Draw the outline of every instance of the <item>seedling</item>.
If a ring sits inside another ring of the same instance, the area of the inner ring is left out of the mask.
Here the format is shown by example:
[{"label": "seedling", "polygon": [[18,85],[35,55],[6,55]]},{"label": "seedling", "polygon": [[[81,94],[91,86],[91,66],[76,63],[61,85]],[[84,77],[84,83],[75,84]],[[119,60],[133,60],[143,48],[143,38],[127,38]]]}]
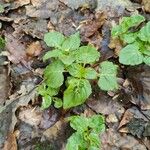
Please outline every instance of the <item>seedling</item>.
[{"label": "seedling", "polygon": [[150,21],[145,24],[140,30],[131,32],[133,31],[130,30],[133,28],[139,27],[141,23],[145,21],[145,19],[143,16],[139,15],[133,15],[130,17],[123,17],[121,21],[118,26],[113,27],[112,32],[112,37],[115,38],[119,38],[123,43],[125,47],[120,51],[119,56],[119,62],[125,65],[138,65],[144,62],[145,64],[150,65]]},{"label": "seedling", "polygon": [[67,141],[66,150],[99,150],[101,146],[100,135],[105,129],[105,124],[104,117],[100,115],[95,115],[89,118],[88,118],[81,116],[73,116],[69,118],[70,124],[70,125],[76,132],[71,135]]},{"label": "seedling", "polygon": [[[106,91],[110,90],[114,90],[118,88],[117,79],[116,74],[117,76],[117,66],[111,62],[107,61],[102,62],[99,66],[99,71],[97,72],[94,67],[92,69],[93,64],[99,61],[100,55],[96,48],[90,45],[84,46],[80,46],[80,36],[78,32],[66,38],[63,34],[54,31],[54,32],[45,33],[44,40],[49,47],[53,47],[53,49],[45,54],[43,58],[44,61],[50,58],[51,62],[44,71],[44,82],[39,86],[38,90],[39,94],[43,97],[42,108],[44,109],[49,107],[53,101],[55,106],[58,108],[62,107],[66,109],[77,106],[83,104],[90,95],[92,91],[90,80],[94,80],[98,79],[98,85],[101,89]],[[67,90],[60,91],[62,84]],[[57,97],[63,93],[63,101],[62,97]],[[65,78],[63,77],[65,73]]]}]

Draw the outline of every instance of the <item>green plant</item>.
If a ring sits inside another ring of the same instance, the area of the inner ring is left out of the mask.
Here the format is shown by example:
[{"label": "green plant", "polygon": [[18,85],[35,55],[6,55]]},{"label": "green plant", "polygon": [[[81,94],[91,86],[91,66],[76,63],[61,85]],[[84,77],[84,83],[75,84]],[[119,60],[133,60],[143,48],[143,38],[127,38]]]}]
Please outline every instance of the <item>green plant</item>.
[{"label": "green plant", "polygon": [[100,115],[93,115],[92,117],[88,118],[81,116],[75,116],[69,117],[70,125],[76,132],[71,135],[67,141],[66,150],[99,150],[100,148],[101,143],[100,140],[100,133],[102,133],[105,129],[105,124],[104,117]]},{"label": "green plant", "polygon": [[[114,90],[118,88],[117,81],[117,66],[111,62],[107,61],[102,62],[99,66],[98,72],[92,67],[98,60],[99,62],[100,54],[96,49],[96,48],[90,45],[84,46],[80,46],[80,39],[79,32],[67,37],[58,32],[50,32],[45,34],[44,40],[49,47],[53,47],[54,49],[48,52],[44,55],[43,60],[51,59],[51,63],[48,65],[44,71],[44,79],[43,83],[39,86],[38,90],[39,94],[43,96],[42,108],[44,109],[49,107],[53,101],[55,106],[58,108],[62,106],[66,109],[82,104],[83,104],[90,95],[92,91],[90,80],[96,80],[98,77],[98,83],[99,87],[103,90]],[[62,85],[67,88],[65,90],[61,89]],[[63,92],[63,100],[60,98]]]},{"label": "green plant", "polygon": [[4,48],[5,46],[5,41],[0,35],[0,49]]},{"label": "green plant", "polygon": [[139,15],[133,15],[130,17],[123,17],[119,25],[116,26],[112,28],[112,37],[115,38],[119,38],[123,43],[125,47],[120,51],[119,56],[119,62],[126,65],[136,65],[140,64],[144,62],[145,64],[150,65],[150,21],[146,23],[147,24],[140,29],[141,30],[135,31],[131,31],[134,27],[135,29],[140,27],[141,23],[145,21],[145,19],[143,16]]},{"label": "green plant", "polygon": [[4,12],[4,8],[2,4],[0,4],[0,13],[3,13]]}]

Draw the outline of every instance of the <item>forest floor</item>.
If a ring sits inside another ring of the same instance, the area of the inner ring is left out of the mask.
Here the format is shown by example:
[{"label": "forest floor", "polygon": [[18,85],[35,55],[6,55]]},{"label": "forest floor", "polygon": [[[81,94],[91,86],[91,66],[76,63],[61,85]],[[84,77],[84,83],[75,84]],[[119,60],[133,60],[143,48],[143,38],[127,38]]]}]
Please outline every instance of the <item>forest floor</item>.
[{"label": "forest floor", "polygon": [[[114,47],[110,47],[111,39],[111,29],[113,25],[118,24],[119,20],[124,16],[130,16],[138,13],[144,16],[150,22],[150,0],[74,0],[0,0],[0,5],[4,8],[0,8],[0,35],[6,40],[5,48],[0,50],[0,139],[0,149],[9,150],[65,150],[65,145],[68,138],[72,133],[72,130],[68,123],[63,119],[71,115],[77,115],[84,114],[88,116],[95,114],[101,114],[105,116],[106,124],[106,130],[101,136],[101,150],[150,150],[150,67],[144,64],[132,67],[119,64],[118,59],[118,53],[123,46],[119,43],[113,43]],[[44,34],[54,30],[58,31],[68,36],[79,30],[83,46],[89,43],[94,45],[101,54],[101,60],[110,60],[118,64],[118,79],[119,89],[116,91],[111,91],[105,92],[96,87],[88,100],[83,105],[76,107],[64,112],[62,109],[57,109],[52,106],[45,110],[41,110],[41,97],[38,96],[36,88],[42,80],[43,70],[48,64],[42,61],[42,57],[49,49],[43,40]]]}]

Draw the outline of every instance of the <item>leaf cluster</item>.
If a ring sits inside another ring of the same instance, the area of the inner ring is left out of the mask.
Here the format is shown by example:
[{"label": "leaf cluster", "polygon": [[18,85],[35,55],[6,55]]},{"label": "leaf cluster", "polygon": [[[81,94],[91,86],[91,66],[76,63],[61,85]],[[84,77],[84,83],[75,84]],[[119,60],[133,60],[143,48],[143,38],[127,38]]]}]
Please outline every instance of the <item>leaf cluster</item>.
[{"label": "leaf cluster", "polygon": [[66,150],[99,150],[100,148],[101,143],[100,142],[100,133],[102,133],[105,129],[105,124],[104,117],[100,115],[93,115],[92,117],[88,118],[87,118],[83,116],[75,116],[69,117],[70,125],[76,132],[71,135],[67,141]]},{"label": "leaf cluster", "polygon": [[4,48],[5,46],[5,41],[0,35],[0,49]]},{"label": "leaf cluster", "polygon": [[[100,57],[100,53],[98,52],[96,48],[90,45],[84,46],[80,46],[81,42],[79,32],[76,33],[68,37],[66,37],[62,34],[58,32],[54,31],[45,34],[44,40],[49,47],[53,47],[53,49],[49,51],[44,55],[43,60],[51,59],[51,63],[48,65],[44,71],[44,80],[43,84],[39,86],[39,93],[43,98],[42,108],[48,108],[54,101],[54,105],[58,108],[62,106],[66,109],[77,106],[83,104],[90,95],[92,91],[90,80],[94,80],[98,79],[98,86],[103,90],[114,90],[118,88],[117,81],[117,66],[111,62],[107,61],[102,62],[99,66],[99,70],[98,72],[91,66],[98,61]],[[60,92],[64,93],[63,94],[63,100],[57,97]],[[61,91],[61,85],[67,89],[65,91]],[[67,79],[63,76],[67,74]]]},{"label": "leaf cluster", "polygon": [[112,37],[114,38],[118,38],[124,43],[125,47],[120,51],[119,56],[119,62],[126,65],[138,65],[144,62],[145,64],[150,65],[150,21],[145,24],[145,26],[144,26],[137,31],[137,30],[141,25],[141,24],[145,22],[145,18],[143,16],[139,15],[133,15],[129,17],[123,17],[120,23],[114,27],[112,29]]}]

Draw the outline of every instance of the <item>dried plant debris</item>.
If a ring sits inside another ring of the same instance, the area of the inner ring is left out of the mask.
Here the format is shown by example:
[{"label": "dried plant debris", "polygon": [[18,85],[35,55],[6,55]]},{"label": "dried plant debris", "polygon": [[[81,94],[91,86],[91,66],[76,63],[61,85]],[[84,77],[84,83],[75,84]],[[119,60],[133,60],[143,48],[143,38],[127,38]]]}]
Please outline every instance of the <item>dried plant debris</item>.
[{"label": "dried plant debris", "polygon": [[143,3],[144,9],[145,11],[150,13],[150,1],[148,0],[142,0],[142,5]]},{"label": "dried plant debris", "polygon": [[[149,95],[150,91],[150,67],[145,65],[144,66],[134,67],[132,67],[128,68],[128,71],[127,76],[131,83],[133,87],[132,102],[135,104],[139,105],[143,110],[150,109],[150,93]],[[133,73],[135,74],[133,77]]]},{"label": "dried plant debris", "polygon": [[59,0],[68,6],[69,7],[73,9],[84,8],[88,8],[92,9],[96,8],[97,2],[96,0]]},{"label": "dried plant debris", "polygon": [[32,5],[30,5],[26,6],[26,12],[27,16],[32,17],[40,18],[45,19],[49,18],[53,15],[55,14],[55,9],[56,11],[59,5],[59,1],[57,0],[41,0],[43,1],[38,0],[34,1],[36,0],[33,0],[31,1]]},{"label": "dried plant debris", "polygon": [[29,93],[28,94],[15,99],[9,100],[5,106],[1,108],[0,115],[0,130],[2,134],[0,134],[0,147],[2,147],[5,140],[6,140],[6,136],[7,136],[9,132],[13,132],[14,130],[14,128],[17,122],[17,119],[15,113],[18,107],[19,108],[20,106],[24,106],[28,105],[29,101],[33,100],[35,97],[36,92],[35,89],[33,90]]},{"label": "dried plant debris", "polygon": [[136,139],[133,136],[127,135],[122,136],[120,133],[118,133],[112,129],[111,128],[107,130],[102,137],[102,150],[114,150],[112,149],[118,150],[123,149],[136,150],[134,149],[139,150],[146,150],[147,148],[143,145]]},{"label": "dried plant debris", "polygon": [[21,24],[15,24],[14,22],[13,27],[15,28],[15,32],[13,34],[18,37],[20,37],[20,34],[22,37],[23,33],[29,35],[30,35],[34,38],[43,39],[43,35],[47,32],[47,21],[45,20],[40,19],[38,20],[32,20],[29,19],[25,20],[21,22],[19,23]]},{"label": "dried plant debris", "polygon": [[9,97],[11,88],[10,83],[10,79],[8,73],[8,69],[4,66],[0,66],[0,84],[1,82],[0,87],[0,106],[2,106],[8,97]]}]

